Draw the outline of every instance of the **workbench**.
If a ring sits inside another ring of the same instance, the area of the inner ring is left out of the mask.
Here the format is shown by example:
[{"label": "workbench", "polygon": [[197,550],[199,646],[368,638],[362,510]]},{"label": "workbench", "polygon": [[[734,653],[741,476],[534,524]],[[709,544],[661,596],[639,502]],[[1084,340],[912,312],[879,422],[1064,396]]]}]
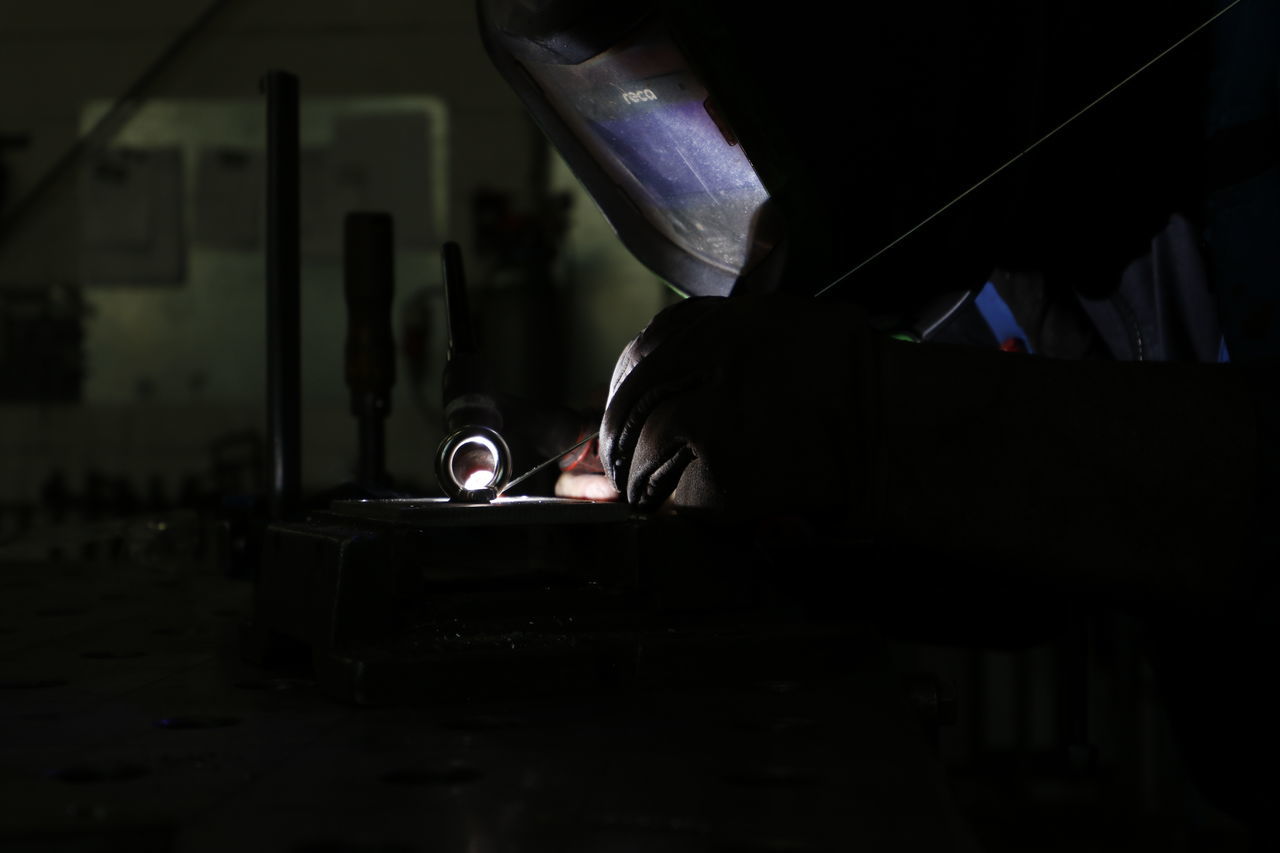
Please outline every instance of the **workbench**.
[{"label": "workbench", "polygon": [[310,672],[262,668],[243,661],[242,639],[252,608],[252,583],[227,577],[211,526],[196,516],[55,528],[0,550],[0,850],[10,851],[289,851],[296,853],[435,851],[939,851],[976,849],[952,806],[941,771],[873,629],[852,628],[844,671],[813,679],[686,677],[673,684],[591,684],[552,693],[441,699],[400,706],[360,707],[322,694]]}]

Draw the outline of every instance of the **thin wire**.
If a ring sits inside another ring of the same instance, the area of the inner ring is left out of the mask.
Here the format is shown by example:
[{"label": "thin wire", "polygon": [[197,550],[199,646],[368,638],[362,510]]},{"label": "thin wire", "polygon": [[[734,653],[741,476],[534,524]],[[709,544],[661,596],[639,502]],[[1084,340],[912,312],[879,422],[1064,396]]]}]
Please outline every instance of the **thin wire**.
[{"label": "thin wire", "polygon": [[899,244],[980,188],[1081,117],[1194,36],[1239,4],[1243,0],[1233,0],[1230,3],[1067,119],[990,173],[913,227],[815,293],[815,297],[820,297]]},{"label": "thin wire", "polygon": [[539,463],[531,469],[508,483],[496,496],[499,497],[518,484],[544,468],[568,454],[584,446],[599,436],[598,430],[571,446],[555,454],[546,460]]}]

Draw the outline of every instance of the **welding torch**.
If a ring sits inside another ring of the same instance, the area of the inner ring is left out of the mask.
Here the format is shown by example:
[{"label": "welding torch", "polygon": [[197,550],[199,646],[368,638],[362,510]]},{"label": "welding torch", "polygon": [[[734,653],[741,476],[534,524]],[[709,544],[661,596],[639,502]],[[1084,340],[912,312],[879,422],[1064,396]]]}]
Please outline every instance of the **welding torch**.
[{"label": "welding torch", "polygon": [[443,379],[443,394],[446,435],[436,453],[436,476],[442,489],[452,500],[473,503],[488,503],[494,499],[511,477],[511,452],[501,433],[504,418],[490,387],[487,365],[479,351],[472,325],[460,246],[454,241],[443,245],[442,258],[448,343]]},{"label": "welding torch", "polygon": [[[486,504],[556,461],[562,471],[601,472],[595,429],[581,415],[567,407],[538,403],[492,391],[488,367],[479,349],[473,329],[460,247],[455,241],[444,244],[442,254],[448,345],[443,381],[443,394],[446,436],[436,452],[436,475],[443,492],[454,501]],[[545,460],[519,476],[512,478],[512,455],[503,432],[529,437],[533,451]]]}]

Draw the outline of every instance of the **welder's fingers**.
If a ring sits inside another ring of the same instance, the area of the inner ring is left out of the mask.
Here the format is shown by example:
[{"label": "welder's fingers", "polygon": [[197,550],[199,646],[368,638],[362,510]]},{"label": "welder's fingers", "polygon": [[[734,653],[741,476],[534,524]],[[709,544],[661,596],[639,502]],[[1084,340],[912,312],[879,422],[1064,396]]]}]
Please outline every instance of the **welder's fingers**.
[{"label": "welder's fingers", "polygon": [[601,463],[617,490],[624,495],[629,495],[629,477],[642,431],[653,413],[669,399],[696,389],[702,382],[702,374],[693,372],[671,376],[661,365],[666,359],[652,356],[639,364],[608,405],[603,418],[599,440]]},{"label": "welder's fingers", "polygon": [[722,297],[706,297],[686,300],[669,307],[656,315],[647,328],[624,349],[615,366],[599,440],[599,457],[618,491],[626,493],[626,474],[639,429],[654,407],[673,394],[688,390],[703,379],[695,373],[715,362],[707,355],[720,343],[717,331],[729,309],[729,300]]},{"label": "welder's fingers", "polygon": [[731,300],[720,296],[686,300],[661,311],[643,332],[627,346],[617,362],[601,427],[599,443],[601,460],[619,493],[628,494],[627,477],[639,431],[654,408],[673,395],[690,391],[707,380],[709,374],[715,372],[724,354],[716,355],[724,346],[723,334],[725,322],[733,312]]},{"label": "welder's fingers", "polygon": [[596,501],[618,501],[621,496],[613,487],[608,477],[602,474],[565,472],[558,477],[555,486],[555,496],[563,498]]},{"label": "welder's fingers", "polygon": [[714,432],[714,396],[700,387],[688,393],[677,394],[653,409],[640,431],[627,475],[626,499],[628,503],[643,510],[655,510],[669,502],[672,506],[708,508],[722,508],[723,504],[705,454],[705,439]]},{"label": "welder's fingers", "polygon": [[660,404],[650,413],[637,431],[634,451],[627,471],[625,495],[629,504],[641,509],[654,509],[661,505],[676,488],[684,471],[696,457],[686,430],[680,428],[680,396]]}]

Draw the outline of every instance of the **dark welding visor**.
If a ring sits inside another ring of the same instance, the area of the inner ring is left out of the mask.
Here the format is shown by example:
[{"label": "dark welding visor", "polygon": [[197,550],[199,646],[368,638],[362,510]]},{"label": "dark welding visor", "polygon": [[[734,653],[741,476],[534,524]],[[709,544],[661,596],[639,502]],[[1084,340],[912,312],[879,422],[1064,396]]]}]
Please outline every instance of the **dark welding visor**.
[{"label": "dark welding visor", "polygon": [[760,263],[777,239],[765,214],[770,196],[701,81],[655,15],[646,9],[584,0],[478,0],[482,37],[491,57],[635,257],[676,288],[692,295],[727,295],[741,276]]}]

